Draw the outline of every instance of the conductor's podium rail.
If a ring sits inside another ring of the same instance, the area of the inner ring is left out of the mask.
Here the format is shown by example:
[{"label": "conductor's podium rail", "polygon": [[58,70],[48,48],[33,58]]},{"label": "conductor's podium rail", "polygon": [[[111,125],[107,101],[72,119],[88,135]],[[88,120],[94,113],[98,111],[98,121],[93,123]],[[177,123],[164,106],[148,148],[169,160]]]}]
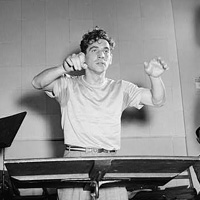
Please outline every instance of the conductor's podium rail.
[{"label": "conductor's podium rail", "polygon": [[99,188],[118,186],[125,186],[129,188],[139,189],[144,188],[150,189],[151,188],[156,188],[159,186],[163,186],[193,165],[199,162],[199,157],[177,156],[125,156],[117,157],[102,157],[68,158],[56,158],[34,159],[6,160],[5,164],[14,186],[18,188],[51,188],[76,187],[82,187],[87,190],[90,190],[92,195],[98,198],[99,192]]}]

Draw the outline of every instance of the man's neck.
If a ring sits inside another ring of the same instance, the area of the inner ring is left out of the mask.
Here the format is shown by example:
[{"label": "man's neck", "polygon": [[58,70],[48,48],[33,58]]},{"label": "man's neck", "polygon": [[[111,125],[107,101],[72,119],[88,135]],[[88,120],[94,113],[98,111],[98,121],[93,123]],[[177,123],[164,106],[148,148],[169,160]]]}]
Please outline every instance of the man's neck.
[{"label": "man's neck", "polygon": [[97,74],[91,73],[93,74],[89,73],[86,72],[85,77],[84,75],[84,80],[91,85],[95,85],[96,86],[104,84],[106,81],[105,73]]}]

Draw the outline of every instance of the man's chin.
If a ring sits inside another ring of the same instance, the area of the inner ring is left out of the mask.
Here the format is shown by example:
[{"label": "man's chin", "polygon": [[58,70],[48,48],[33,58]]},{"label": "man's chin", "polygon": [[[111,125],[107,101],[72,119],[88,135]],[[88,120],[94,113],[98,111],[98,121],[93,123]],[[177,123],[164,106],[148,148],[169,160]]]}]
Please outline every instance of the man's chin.
[{"label": "man's chin", "polygon": [[92,71],[96,74],[101,75],[106,73],[106,69],[104,67],[103,69],[99,69],[91,70]]}]

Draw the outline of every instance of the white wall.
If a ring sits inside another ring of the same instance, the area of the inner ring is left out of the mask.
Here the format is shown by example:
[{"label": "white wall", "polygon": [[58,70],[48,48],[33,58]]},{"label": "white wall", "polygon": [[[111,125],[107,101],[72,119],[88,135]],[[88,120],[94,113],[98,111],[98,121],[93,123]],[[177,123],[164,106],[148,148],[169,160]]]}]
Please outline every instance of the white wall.
[{"label": "white wall", "polygon": [[177,49],[179,61],[179,65],[181,80],[180,78],[181,83],[182,97],[184,112],[184,121],[187,141],[188,155],[199,155],[200,150],[200,146],[196,139],[195,131],[200,125],[200,89],[197,89],[195,85],[195,78],[200,77],[200,23],[200,1],[198,0],[186,1],[188,0],[179,1],[175,0],[172,5],[173,5],[175,23],[176,35]]}]

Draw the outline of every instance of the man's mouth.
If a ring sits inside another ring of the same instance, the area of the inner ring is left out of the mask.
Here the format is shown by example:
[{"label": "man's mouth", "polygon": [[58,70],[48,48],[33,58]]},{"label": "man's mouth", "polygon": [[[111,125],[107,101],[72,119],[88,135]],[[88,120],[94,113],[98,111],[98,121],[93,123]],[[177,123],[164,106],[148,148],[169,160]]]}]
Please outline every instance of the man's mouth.
[{"label": "man's mouth", "polygon": [[98,61],[97,63],[96,61],[96,64],[101,65],[106,65],[106,63],[102,61]]}]

